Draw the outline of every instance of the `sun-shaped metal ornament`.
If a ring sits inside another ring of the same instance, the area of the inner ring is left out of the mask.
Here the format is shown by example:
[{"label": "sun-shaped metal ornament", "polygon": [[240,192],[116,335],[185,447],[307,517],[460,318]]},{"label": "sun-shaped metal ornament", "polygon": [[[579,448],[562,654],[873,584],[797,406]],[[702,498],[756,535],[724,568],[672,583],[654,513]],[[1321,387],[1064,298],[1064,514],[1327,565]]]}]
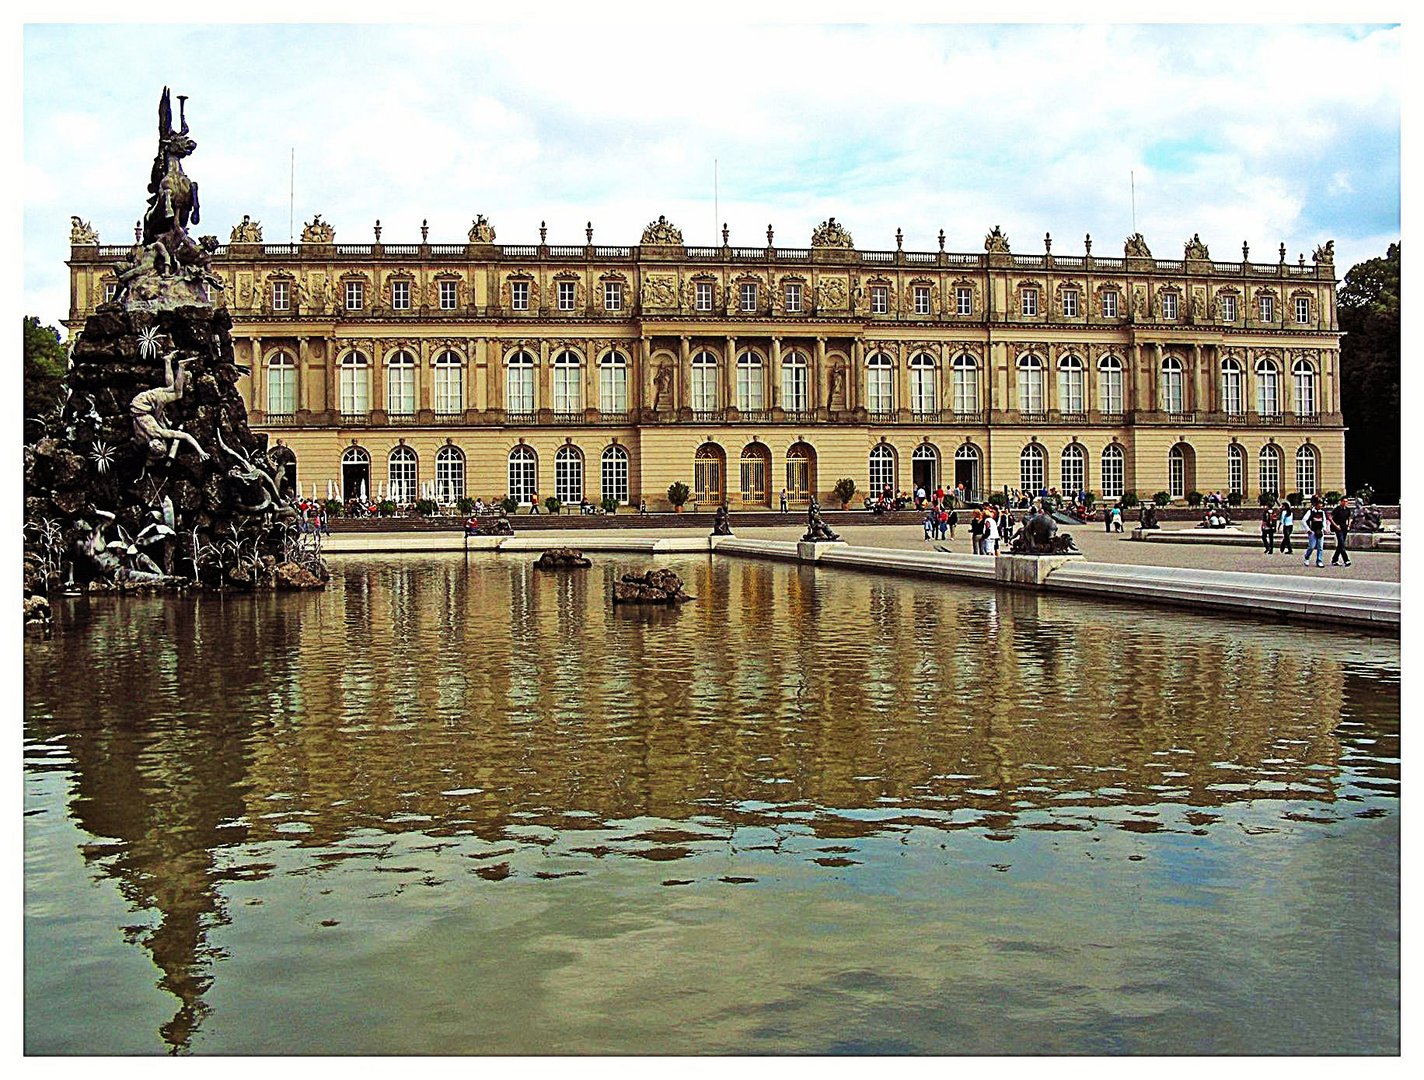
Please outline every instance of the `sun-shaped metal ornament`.
[{"label": "sun-shaped metal ornament", "polygon": [[148,326],[139,332],[138,341],[140,356],[144,359],[151,359],[157,356],[159,348],[159,340],[161,332],[157,326]]},{"label": "sun-shaped metal ornament", "polygon": [[97,470],[101,475],[107,473],[114,463],[117,451],[113,445],[99,440],[93,445],[90,456],[94,463]]}]

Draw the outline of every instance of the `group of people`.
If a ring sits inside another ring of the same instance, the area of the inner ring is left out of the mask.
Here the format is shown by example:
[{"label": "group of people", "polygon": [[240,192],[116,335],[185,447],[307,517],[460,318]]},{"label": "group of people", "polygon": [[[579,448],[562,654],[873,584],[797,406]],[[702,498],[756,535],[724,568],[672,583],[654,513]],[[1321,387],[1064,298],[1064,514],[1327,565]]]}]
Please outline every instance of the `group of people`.
[{"label": "group of people", "polygon": [[[1313,553],[1316,567],[1324,567],[1323,554],[1326,529],[1334,533],[1336,545],[1330,565],[1351,565],[1346,545],[1351,515],[1351,510],[1347,498],[1342,495],[1337,505],[1327,510],[1320,496],[1312,496],[1309,507],[1304,509],[1300,515],[1306,541],[1303,564],[1309,567]],[[1284,501],[1263,509],[1261,520],[1262,539],[1265,555],[1273,555],[1276,548],[1276,532],[1279,527],[1281,537],[1279,547],[1280,553],[1293,554],[1291,539],[1296,522],[1295,508],[1288,502]]]},{"label": "group of people", "polygon": [[301,531],[307,533],[315,533],[323,535],[330,535],[327,511],[324,503],[310,499],[299,499],[296,504]]},{"label": "group of people", "polygon": [[914,508],[918,510],[925,509],[928,505],[940,506],[949,501],[955,504],[964,504],[966,500],[966,490],[963,484],[959,483],[951,490],[946,490],[942,484],[937,486],[931,494],[922,486],[917,487],[914,493]]}]

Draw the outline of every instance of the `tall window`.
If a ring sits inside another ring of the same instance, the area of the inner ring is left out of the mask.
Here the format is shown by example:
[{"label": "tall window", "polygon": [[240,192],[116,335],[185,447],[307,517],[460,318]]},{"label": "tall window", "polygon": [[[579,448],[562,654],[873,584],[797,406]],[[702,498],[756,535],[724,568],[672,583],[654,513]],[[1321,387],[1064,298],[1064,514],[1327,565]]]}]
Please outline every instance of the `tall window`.
[{"label": "tall window", "polygon": [[1079,315],[1078,294],[1077,289],[1065,289],[1062,293],[1062,300],[1063,314],[1065,317],[1074,318]]},{"label": "tall window", "polygon": [[755,443],[745,446],[740,455],[740,497],[743,505],[770,505],[770,497],[768,487],[768,476],[770,469],[770,450],[763,444]]},{"label": "tall window", "polygon": [[956,288],[956,313],[961,316],[968,316],[973,314],[973,288],[960,286]]},{"label": "tall window", "polygon": [[917,285],[913,287],[913,302],[915,315],[929,315],[931,311],[931,292],[929,286]]},{"label": "tall window", "polygon": [[1298,359],[1293,365],[1295,412],[1297,416],[1314,417],[1317,413],[1315,368],[1308,360]]},{"label": "tall window", "polygon": [[453,503],[464,497],[465,460],[462,452],[454,445],[445,445],[438,450],[435,459],[436,481],[436,493],[439,501],[446,504]]},{"label": "tall window", "polygon": [[1264,294],[1258,297],[1259,316],[1261,322],[1271,322],[1275,320],[1274,309],[1274,297],[1268,294]]},{"label": "tall window", "polygon": [[1227,357],[1222,361],[1221,374],[1221,403],[1222,411],[1231,416],[1240,416],[1244,410],[1244,371],[1240,362],[1234,357]]},{"label": "tall window", "polygon": [[1021,358],[1018,363],[1018,395],[1020,412],[1027,414],[1042,414],[1044,410],[1044,378],[1043,363],[1037,356],[1030,354]]},{"label": "tall window", "polygon": [[765,409],[764,376],[764,368],[761,355],[753,350],[746,350],[737,357],[736,380],[737,408],[744,412],[759,412]]},{"label": "tall window", "polygon": [[404,350],[398,350],[389,357],[387,364],[386,410],[392,416],[410,417],[415,413],[415,360],[412,354]]},{"label": "tall window", "polygon": [[408,310],[411,306],[411,283],[407,280],[396,280],[391,282],[392,288],[392,309],[397,310]]},{"label": "tall window", "polygon": [[1265,417],[1274,417],[1280,415],[1280,371],[1272,360],[1264,358],[1256,364],[1257,392],[1257,410],[1259,415]]},{"label": "tall window", "polygon": [[583,374],[579,356],[571,350],[566,349],[560,351],[553,361],[553,382],[552,391],[554,412],[566,415],[583,412],[583,395],[582,388]]},{"label": "tall window", "polygon": [[507,414],[518,415],[526,415],[534,413],[535,389],[535,359],[528,351],[520,350],[511,355],[507,361],[505,406]]},{"label": "tall window", "polygon": [[1106,290],[1101,295],[1101,300],[1102,314],[1104,318],[1117,318],[1118,314],[1119,300],[1117,290]]},{"label": "tall window", "polygon": [[1161,376],[1161,410],[1173,414],[1178,414],[1184,411],[1184,370],[1181,361],[1175,357],[1169,356],[1162,361]]},{"label": "tall window", "polygon": [[1314,447],[1308,444],[1304,444],[1298,448],[1295,456],[1296,478],[1296,489],[1308,497],[1317,494],[1317,459]]},{"label": "tall window", "polygon": [[627,452],[622,446],[614,444],[607,447],[601,456],[601,499],[613,499],[622,504],[629,502],[629,457]]},{"label": "tall window", "polygon": [[693,355],[691,362],[691,402],[694,412],[709,413],[714,411],[719,407],[717,358],[712,352],[701,350]]},{"label": "tall window", "polygon": [[753,282],[741,284],[739,293],[740,299],[740,310],[745,313],[754,313],[757,309],[757,285]]},{"label": "tall window", "polygon": [[893,448],[882,442],[873,448],[869,456],[869,494],[875,498],[888,490],[893,498],[898,490],[896,479],[896,458]]},{"label": "tall window", "polygon": [[1220,305],[1221,317],[1223,321],[1232,322],[1236,321],[1237,317],[1237,297],[1233,294],[1222,294],[1220,297]]},{"label": "tall window", "polygon": [[782,385],[783,407],[787,413],[803,413],[809,410],[807,361],[805,355],[799,351],[793,350],[787,354],[782,363]]},{"label": "tall window", "polygon": [[1245,483],[1244,479],[1246,459],[1244,449],[1239,445],[1234,443],[1229,445],[1227,454],[1228,476],[1228,493],[1245,494]]},{"label": "tall window", "polygon": [[1038,291],[1035,289],[1022,289],[1020,294],[1021,306],[1021,311],[1024,316],[1038,316]]},{"label": "tall window", "polygon": [[1170,496],[1175,499],[1184,498],[1186,490],[1187,458],[1187,450],[1179,443],[1174,445],[1169,449],[1168,472],[1169,480],[1168,489]]},{"label": "tall window", "polygon": [[605,311],[612,312],[621,311],[623,306],[623,284],[618,281],[604,281],[604,303]]},{"label": "tall window", "polygon": [[786,314],[799,314],[802,309],[801,299],[802,295],[802,287],[800,283],[787,282],[785,286],[784,298]]},{"label": "tall window", "polygon": [[290,282],[282,280],[272,281],[272,310],[277,311],[285,311],[290,310]]},{"label": "tall window", "polygon": [[1297,297],[1295,300],[1295,320],[1297,324],[1308,324],[1310,321],[1310,300],[1306,297]]},{"label": "tall window", "polygon": [[789,502],[809,502],[815,493],[815,459],[814,452],[807,444],[798,442],[788,449],[786,459],[786,488]]},{"label": "tall window", "polygon": [[1081,414],[1086,411],[1085,400],[1085,372],[1082,360],[1075,355],[1066,355],[1059,360],[1058,380],[1059,408],[1061,412],[1069,414]]},{"label": "tall window", "polygon": [[874,284],[871,288],[871,314],[887,314],[889,307],[889,291],[887,286]]},{"label": "tall window", "polygon": [[1060,463],[1060,490],[1066,494],[1073,494],[1086,489],[1086,451],[1079,443],[1069,443],[1063,450]]},{"label": "tall window", "polygon": [[1178,305],[1179,299],[1176,293],[1163,293],[1161,296],[1161,304],[1162,318],[1166,321],[1175,321],[1178,317]]},{"label": "tall window", "polygon": [[290,415],[296,411],[296,387],[297,371],[291,355],[285,352],[278,352],[268,361],[267,380],[267,403],[266,410],[269,415]]},{"label": "tall window", "polygon": [[1020,489],[1034,497],[1046,487],[1046,455],[1043,447],[1036,443],[1029,443],[1022,449],[1020,463]]},{"label": "tall window", "polygon": [[599,375],[600,399],[599,409],[602,413],[615,415],[627,414],[628,409],[628,369],[626,357],[616,350],[605,355],[600,364]]},{"label": "tall window", "polygon": [[515,499],[522,504],[529,504],[537,491],[537,456],[532,448],[523,444],[513,447],[508,458],[508,476],[509,496]]},{"label": "tall window", "polygon": [[345,285],[345,306],[347,311],[358,311],[364,307],[364,283],[360,281],[347,281]]},{"label": "tall window", "polygon": [[911,358],[909,366],[911,405],[912,412],[917,416],[930,416],[936,413],[938,408],[936,383],[937,371],[933,357],[925,353],[919,353]]},{"label": "tall window", "polygon": [[387,498],[397,503],[411,502],[416,498],[417,486],[417,456],[414,450],[408,446],[399,445],[391,451],[388,461],[388,485]]},{"label": "tall window", "polygon": [[979,375],[977,362],[973,356],[962,352],[952,361],[952,383],[953,409],[956,414],[971,414],[979,411]]},{"label": "tall window", "polygon": [[717,505],[723,501],[724,495],[725,455],[718,445],[705,442],[696,452],[694,459],[694,494],[697,501]]},{"label": "tall window", "polygon": [[872,415],[882,417],[893,412],[893,366],[890,356],[883,352],[877,352],[866,358],[867,388],[867,408]]},{"label": "tall window", "polygon": [[1281,456],[1276,446],[1268,444],[1260,451],[1258,472],[1259,488],[1260,493],[1270,493],[1279,496],[1280,492]]},{"label": "tall window", "polygon": [[1125,459],[1122,447],[1116,444],[1110,444],[1104,449],[1101,459],[1101,477],[1102,495],[1106,498],[1121,498],[1125,489]]},{"label": "tall window", "polygon": [[458,282],[451,280],[441,280],[439,284],[439,305],[442,310],[453,310],[457,307]]},{"label": "tall window", "polygon": [[436,357],[434,363],[434,393],[436,413],[443,416],[453,416],[463,412],[463,368],[460,356],[451,350],[444,350]]},{"label": "tall window", "polygon": [[368,413],[370,408],[370,373],[366,357],[361,352],[351,352],[341,359],[339,374],[339,400],[341,413],[346,416],[359,416]]},{"label": "tall window", "polygon": [[577,447],[566,444],[558,449],[554,458],[555,488],[554,493],[561,503],[566,505],[579,504],[583,499],[583,455]]},{"label": "tall window", "polygon": [[1124,393],[1123,380],[1123,367],[1119,358],[1110,355],[1101,358],[1098,365],[1099,375],[1099,409],[1105,414],[1120,416],[1123,412]]},{"label": "tall window", "polygon": [[696,282],[695,287],[695,307],[697,311],[709,312],[713,310],[713,284],[709,282]]},{"label": "tall window", "polygon": [[557,286],[557,302],[558,310],[565,311],[571,311],[575,309],[576,291],[576,283],[572,281],[558,281]]},{"label": "tall window", "polygon": [[530,299],[530,282],[526,280],[515,280],[511,283],[511,306],[513,310],[528,310]]}]

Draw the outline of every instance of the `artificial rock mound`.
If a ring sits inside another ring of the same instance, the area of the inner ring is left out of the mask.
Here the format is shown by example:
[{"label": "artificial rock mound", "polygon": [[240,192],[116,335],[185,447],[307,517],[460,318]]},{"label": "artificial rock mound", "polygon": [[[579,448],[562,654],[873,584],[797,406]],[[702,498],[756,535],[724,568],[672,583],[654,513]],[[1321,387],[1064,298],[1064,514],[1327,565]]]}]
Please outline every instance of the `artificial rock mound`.
[{"label": "artificial rock mound", "polygon": [[580,550],[571,548],[546,549],[534,564],[534,569],[547,570],[578,568],[586,568],[591,566],[591,562]]},{"label": "artificial rock mound", "polygon": [[671,605],[695,599],[684,591],[682,581],[673,571],[664,569],[647,571],[640,575],[624,574],[620,581],[614,583],[613,604],[654,604]]}]

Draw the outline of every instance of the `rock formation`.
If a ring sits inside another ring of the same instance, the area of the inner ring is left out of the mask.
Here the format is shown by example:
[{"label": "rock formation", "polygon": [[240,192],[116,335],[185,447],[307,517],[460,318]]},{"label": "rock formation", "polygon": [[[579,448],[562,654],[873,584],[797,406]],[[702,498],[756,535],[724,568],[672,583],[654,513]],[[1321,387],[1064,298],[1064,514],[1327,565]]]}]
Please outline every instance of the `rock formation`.
[{"label": "rock formation", "polygon": [[591,566],[591,561],[583,555],[581,551],[571,548],[546,549],[534,564],[534,569],[545,570],[550,570],[576,568],[586,568]]},{"label": "rock formation", "polygon": [[624,574],[620,581],[614,583],[613,604],[654,604],[671,605],[695,599],[684,592],[682,580],[672,571],[664,569],[647,571],[640,575]]}]

